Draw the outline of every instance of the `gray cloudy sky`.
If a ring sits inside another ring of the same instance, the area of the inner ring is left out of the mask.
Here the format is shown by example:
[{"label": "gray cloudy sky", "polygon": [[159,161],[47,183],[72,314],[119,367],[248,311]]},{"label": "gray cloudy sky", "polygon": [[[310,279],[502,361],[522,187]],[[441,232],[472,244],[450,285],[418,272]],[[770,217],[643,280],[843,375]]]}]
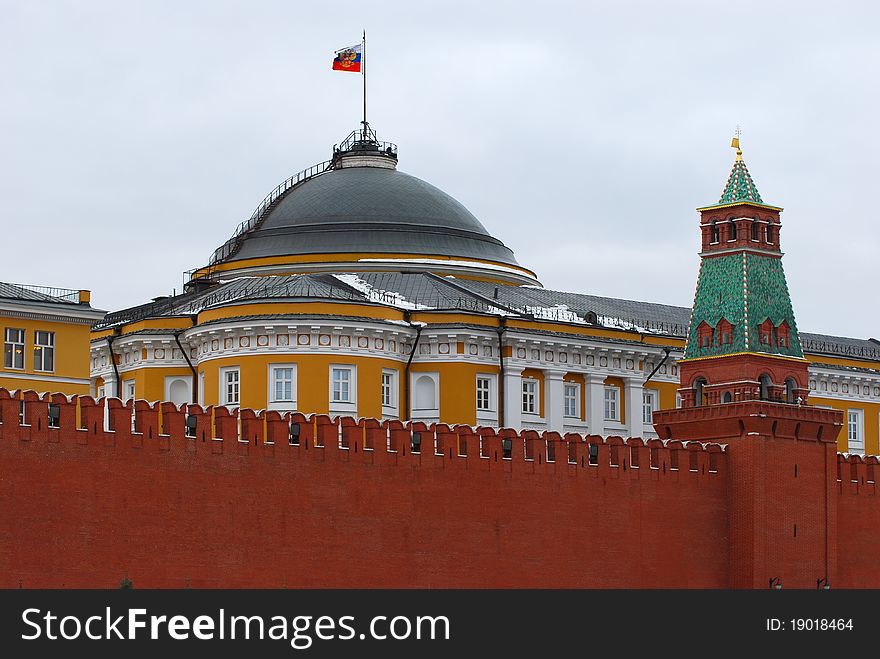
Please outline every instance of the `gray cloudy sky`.
[{"label": "gray cloudy sky", "polygon": [[333,51],[368,36],[370,120],[382,138],[400,145],[400,169],[431,182],[460,200],[550,288],[682,305],[691,304],[698,262],[697,206],[717,201],[735,155],[728,145],[734,126],[742,124],[745,159],[765,201],[785,207],[783,238],[787,276],[801,330],[880,339],[877,273],[878,236],[876,210],[880,49],[876,3],[866,2],[456,2],[309,3],[288,1],[125,2],[0,0],[0,212],[3,240],[0,280],[93,289],[93,305],[113,311],[180,288],[182,271],[201,265],[273,187],[288,176],[328,157],[332,146],[358,125],[361,111],[360,76],[330,71]]}]

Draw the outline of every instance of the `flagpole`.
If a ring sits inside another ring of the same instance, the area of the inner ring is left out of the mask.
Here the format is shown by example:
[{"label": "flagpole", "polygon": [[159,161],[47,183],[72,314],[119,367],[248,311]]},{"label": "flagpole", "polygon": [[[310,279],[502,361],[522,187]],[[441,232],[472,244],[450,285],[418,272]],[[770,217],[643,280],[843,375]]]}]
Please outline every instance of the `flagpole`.
[{"label": "flagpole", "polygon": [[363,31],[362,46],[362,64],[363,86],[363,118],[364,140],[368,139],[367,108],[367,94],[366,71],[366,39],[365,30]]}]

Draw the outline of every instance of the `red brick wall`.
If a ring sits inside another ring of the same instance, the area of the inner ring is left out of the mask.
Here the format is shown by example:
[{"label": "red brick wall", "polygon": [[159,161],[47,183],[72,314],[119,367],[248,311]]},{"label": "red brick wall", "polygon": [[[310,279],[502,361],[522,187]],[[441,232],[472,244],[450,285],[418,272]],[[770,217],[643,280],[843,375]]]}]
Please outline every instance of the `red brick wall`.
[{"label": "red brick wall", "polygon": [[[832,445],[789,438],[732,438],[729,445],[632,440],[556,434],[424,425],[293,415],[301,430],[299,446],[288,444],[288,419],[273,411],[263,415],[189,406],[197,421],[194,438],[184,437],[184,414],[170,403],[134,405],[138,431],[132,434],[132,406],[109,400],[111,432],[104,431],[104,407],[89,398],[50,397],[60,412],[59,428],[49,428],[49,398],[26,392],[26,424],[19,426],[19,401],[0,388],[0,587],[117,587],[126,574],[140,587],[765,587],[768,575],[779,577],[785,587],[815,588],[817,565],[829,560],[828,578],[833,587],[879,587],[880,579],[876,550],[880,537],[880,510],[874,482],[877,458],[839,462]],[[410,453],[411,430],[422,432],[422,454]],[[504,439],[510,439],[511,459],[505,459]],[[590,464],[590,445],[596,445],[596,464]]]},{"label": "red brick wall", "polygon": [[[437,427],[441,455],[432,455],[434,433],[425,429],[421,456],[408,451],[409,432],[397,423],[343,421],[346,449],[339,449],[338,427],[325,417],[303,420],[301,446],[288,446],[286,421],[271,411],[265,418],[242,412],[244,442],[232,438],[236,425],[223,408],[214,410],[216,433],[228,439],[211,440],[211,411],[200,415],[196,440],[183,437],[183,415],[166,402],[160,411],[138,401],[138,435],[130,435],[130,411],[111,399],[114,432],[103,432],[102,408],[88,398],[80,399],[83,431],[75,428],[77,403],[54,397],[62,409],[61,429],[47,429],[46,402],[29,393],[28,426],[18,427],[18,402],[0,390],[0,587],[117,587],[127,572],[136,587],[477,587],[726,587],[727,567],[724,460],[719,446],[648,447],[638,440],[587,438],[598,445],[598,465],[589,465],[589,446],[580,435],[572,446],[557,435],[512,434],[512,459],[504,460],[502,439],[492,431],[483,432],[483,458],[477,457],[478,441],[468,428]],[[709,473],[709,451],[715,451],[718,472]],[[466,439],[468,457],[459,457],[459,438]],[[632,469],[630,450],[637,452],[639,469]],[[690,471],[690,453],[696,454],[697,472]],[[387,452],[386,433],[399,452]],[[558,461],[547,463],[548,443]],[[315,428],[325,447],[315,447]],[[610,466],[613,446],[619,466]],[[674,450],[680,469],[671,470]]]},{"label": "red brick wall", "polygon": [[880,502],[876,482],[880,469],[876,457],[867,457],[867,462],[858,456],[849,456],[848,460],[844,460],[844,456],[838,456],[839,478],[836,489],[838,493],[838,583],[831,583],[842,587],[875,588],[880,587],[880,560],[878,556],[878,542],[880,538]]}]

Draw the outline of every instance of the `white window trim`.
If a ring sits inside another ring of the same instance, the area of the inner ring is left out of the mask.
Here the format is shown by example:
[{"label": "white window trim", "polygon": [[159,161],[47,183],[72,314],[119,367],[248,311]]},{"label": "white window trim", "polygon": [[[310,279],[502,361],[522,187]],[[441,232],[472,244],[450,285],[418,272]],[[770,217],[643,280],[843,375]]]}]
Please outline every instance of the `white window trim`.
[{"label": "white window trim", "polygon": [[475,394],[474,403],[476,408],[476,381],[481,378],[489,381],[489,405],[488,409],[476,409],[476,416],[478,424],[483,425],[498,424],[498,378],[497,374],[487,373],[477,373],[475,377]]},{"label": "white window trim", "polygon": [[[357,413],[357,365],[345,364],[330,364],[328,371],[328,390],[329,410],[331,414],[344,415],[352,415]],[[333,396],[333,388],[334,381],[333,374],[335,370],[345,370],[349,372],[349,401],[334,401]]]},{"label": "white window trim", "polygon": [[[383,368],[380,377],[380,396],[382,407],[382,416],[388,418],[399,418],[399,383],[400,375],[399,370]],[[391,375],[390,404],[386,406],[384,398],[384,377]]]},{"label": "white window trim", "polygon": [[[565,419],[581,419],[581,386],[579,382],[564,381],[563,386],[563,414]],[[574,414],[566,414],[566,392],[569,387],[574,387],[575,391],[574,400]]]},{"label": "white window trim", "polygon": [[521,379],[521,395],[525,397],[525,385],[532,383],[534,384],[534,399],[533,403],[534,411],[527,411],[525,408],[525,400],[522,400],[522,408],[521,412],[524,418],[540,418],[541,406],[541,384],[539,379],[526,377]]},{"label": "white window trim", "polygon": [[[603,401],[603,411],[604,421],[607,421],[620,423],[620,392],[619,387],[611,385],[604,386]],[[613,400],[614,404],[614,417],[609,417],[607,413],[609,400],[606,393],[613,390],[614,394]]]},{"label": "white window trim", "polygon": [[[267,387],[268,385],[267,406],[267,410],[292,411],[296,411],[298,398],[297,383],[298,372],[296,363],[289,362],[287,363],[269,363],[267,370]],[[275,375],[275,369],[291,369],[291,400],[277,400],[275,397],[276,388]]]},{"label": "white window trim", "polygon": [[[55,373],[56,353],[55,332],[46,330],[34,330],[34,354],[33,363],[35,372],[44,373]],[[46,359],[45,355],[47,349],[51,350],[52,360],[52,368],[44,368]],[[47,334],[48,339],[48,343],[37,343],[38,334]],[[40,368],[37,367],[37,359],[36,355],[39,349],[40,355]]]},{"label": "white window trim", "polygon": [[[13,370],[25,370],[26,366],[26,343],[27,331],[21,328],[11,327],[4,328],[4,367]],[[12,351],[12,363],[8,366],[5,365],[5,352],[8,345],[13,346]],[[15,346],[21,346],[21,366],[15,366]],[[12,340],[9,337],[10,331],[18,332],[22,341]]]},{"label": "white window trim", "polygon": [[[864,416],[864,411],[861,409],[855,409],[851,408],[847,410],[847,452],[857,454],[864,455],[865,451]],[[856,417],[856,427],[858,438],[858,442],[861,446],[851,446],[852,442],[850,435],[850,418],[852,414]]]},{"label": "white window trim", "polygon": [[136,387],[136,383],[135,379],[123,380],[123,391],[124,397],[123,402],[135,399]]},{"label": "white window trim", "polygon": [[[239,366],[219,368],[219,391],[218,400],[221,405],[231,408],[236,408],[240,406],[241,396],[241,375]],[[238,402],[230,402],[227,398],[227,373],[238,372]]]},{"label": "white window trim", "polygon": [[643,400],[642,411],[643,425],[651,427],[653,426],[653,420],[645,420],[645,408],[644,399],[646,396],[651,398],[651,407],[652,413],[658,409],[659,397],[659,392],[655,389],[643,389]]},{"label": "white window trim", "polygon": [[[409,386],[411,406],[410,417],[413,420],[418,420],[426,422],[440,422],[440,398],[441,394],[440,383],[440,376],[439,372],[429,372],[419,371],[417,372],[411,372]],[[422,408],[416,407],[416,384],[418,379],[425,376],[429,377],[434,383],[435,407],[431,408]]]}]

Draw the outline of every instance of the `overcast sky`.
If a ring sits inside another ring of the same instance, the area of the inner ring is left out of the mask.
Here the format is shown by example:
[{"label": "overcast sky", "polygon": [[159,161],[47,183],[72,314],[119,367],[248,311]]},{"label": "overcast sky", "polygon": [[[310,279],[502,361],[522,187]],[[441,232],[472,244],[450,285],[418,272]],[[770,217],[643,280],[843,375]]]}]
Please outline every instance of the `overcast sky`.
[{"label": "overcast sky", "polygon": [[181,289],[182,271],[201,265],[278,182],[326,158],[361,118],[361,77],[330,71],[333,50],[356,43],[367,29],[369,119],[381,138],[400,145],[400,169],[434,184],[462,202],[550,288],[689,306],[698,269],[698,206],[717,202],[735,156],[729,144],[735,125],[742,124],[744,157],[765,202],[782,206],[784,262],[800,330],[880,339],[877,209],[880,87],[880,11],[870,2],[477,2],[471,1],[334,3],[279,1],[132,2],[0,0],[0,219],[3,228],[0,280],[92,290],[94,306],[112,311]]}]

